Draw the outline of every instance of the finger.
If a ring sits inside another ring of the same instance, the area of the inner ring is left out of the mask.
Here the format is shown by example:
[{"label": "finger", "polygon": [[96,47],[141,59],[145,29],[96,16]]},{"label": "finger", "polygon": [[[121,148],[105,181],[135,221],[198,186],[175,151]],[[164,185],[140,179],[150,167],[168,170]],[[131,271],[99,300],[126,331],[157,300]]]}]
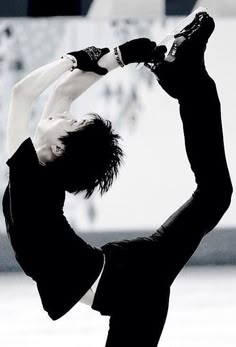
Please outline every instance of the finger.
[{"label": "finger", "polygon": [[110,52],[109,48],[105,48],[101,49],[101,57],[106,54]]},{"label": "finger", "polygon": [[97,65],[93,70],[94,72],[100,75],[106,75],[108,72],[109,71],[105,68],[103,68]]},{"label": "finger", "polygon": [[159,45],[161,46],[156,46],[156,50],[155,48],[156,53],[161,54],[165,54],[167,51],[167,47],[164,45]]},{"label": "finger", "polygon": [[156,42],[152,41],[150,42],[151,44],[151,48],[154,49],[156,48]]}]

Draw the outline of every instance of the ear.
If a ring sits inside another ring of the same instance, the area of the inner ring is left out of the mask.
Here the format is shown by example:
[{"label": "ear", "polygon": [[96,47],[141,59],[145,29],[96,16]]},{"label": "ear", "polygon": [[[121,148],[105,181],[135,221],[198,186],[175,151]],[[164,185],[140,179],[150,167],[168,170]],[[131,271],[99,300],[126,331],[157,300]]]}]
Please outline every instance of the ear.
[{"label": "ear", "polygon": [[60,156],[63,152],[64,150],[63,146],[57,145],[51,145],[51,149],[52,153],[56,156]]}]

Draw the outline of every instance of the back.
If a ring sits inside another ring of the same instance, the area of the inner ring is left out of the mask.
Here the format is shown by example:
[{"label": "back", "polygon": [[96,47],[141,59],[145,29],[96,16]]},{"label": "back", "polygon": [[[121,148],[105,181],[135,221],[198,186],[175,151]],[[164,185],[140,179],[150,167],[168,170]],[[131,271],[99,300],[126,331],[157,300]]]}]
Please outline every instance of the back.
[{"label": "back", "polygon": [[17,259],[25,273],[36,281],[44,308],[53,320],[59,318],[64,314],[86,293],[96,279],[102,267],[103,261],[102,251],[89,245],[77,235],[70,226],[65,217],[63,211],[65,192],[61,187],[58,177],[51,167],[41,166],[30,137],[28,138],[7,162],[9,169],[9,182],[3,198],[3,209],[8,234]]}]

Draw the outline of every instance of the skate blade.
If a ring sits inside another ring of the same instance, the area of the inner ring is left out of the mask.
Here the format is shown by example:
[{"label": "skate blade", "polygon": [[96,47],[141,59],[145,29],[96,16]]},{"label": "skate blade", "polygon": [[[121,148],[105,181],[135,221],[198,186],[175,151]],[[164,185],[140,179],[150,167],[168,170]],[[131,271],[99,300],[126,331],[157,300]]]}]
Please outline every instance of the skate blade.
[{"label": "skate blade", "polygon": [[[208,13],[208,9],[205,7],[198,7],[197,9],[190,13],[190,14],[177,24],[177,26],[162,39],[157,45],[158,46],[163,45],[168,46],[166,45],[170,43],[170,40],[174,40],[174,36],[180,32],[183,28],[192,22],[195,17],[196,14],[199,13],[203,12]],[[146,65],[144,63],[140,63],[136,65],[136,68],[137,70],[141,68]],[[169,49],[168,48],[168,53],[166,53],[167,56],[169,53]]]},{"label": "skate blade", "polygon": [[209,10],[205,7],[200,7],[198,8],[192,12],[186,17],[181,21],[178,24],[174,29],[170,32],[157,44],[158,46],[162,45],[166,45],[169,40],[174,39],[174,36],[180,32],[186,26],[191,23],[194,19],[196,14],[199,13],[203,12],[207,13],[208,11]]}]

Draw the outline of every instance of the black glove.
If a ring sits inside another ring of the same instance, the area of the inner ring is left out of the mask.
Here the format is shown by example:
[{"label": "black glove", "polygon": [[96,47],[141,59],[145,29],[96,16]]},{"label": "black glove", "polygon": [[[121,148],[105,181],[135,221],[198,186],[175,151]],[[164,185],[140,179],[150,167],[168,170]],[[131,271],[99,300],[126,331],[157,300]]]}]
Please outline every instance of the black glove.
[{"label": "black glove", "polygon": [[156,60],[159,53],[163,56],[163,60],[164,58],[164,54],[166,51],[166,47],[164,46],[159,46],[157,47],[155,42],[147,38],[138,38],[140,39],[135,39],[127,42],[119,46],[119,48],[121,55],[122,60],[125,65],[129,64],[130,63],[152,62],[155,57]]},{"label": "black glove", "polygon": [[156,46],[154,50],[153,57],[152,55],[152,60],[149,61],[149,63],[157,64],[158,63],[162,62],[165,58],[165,54],[167,51],[167,50],[166,46],[162,45],[158,46]]},{"label": "black glove", "polygon": [[76,67],[74,67],[84,71],[89,71],[94,72],[100,75],[105,75],[109,71],[105,68],[100,67],[97,63],[103,55],[107,54],[110,50],[107,48],[103,48],[101,49],[94,46],[92,46],[83,50],[71,52],[67,53],[67,54],[71,55],[75,58],[77,62],[77,66]]}]

